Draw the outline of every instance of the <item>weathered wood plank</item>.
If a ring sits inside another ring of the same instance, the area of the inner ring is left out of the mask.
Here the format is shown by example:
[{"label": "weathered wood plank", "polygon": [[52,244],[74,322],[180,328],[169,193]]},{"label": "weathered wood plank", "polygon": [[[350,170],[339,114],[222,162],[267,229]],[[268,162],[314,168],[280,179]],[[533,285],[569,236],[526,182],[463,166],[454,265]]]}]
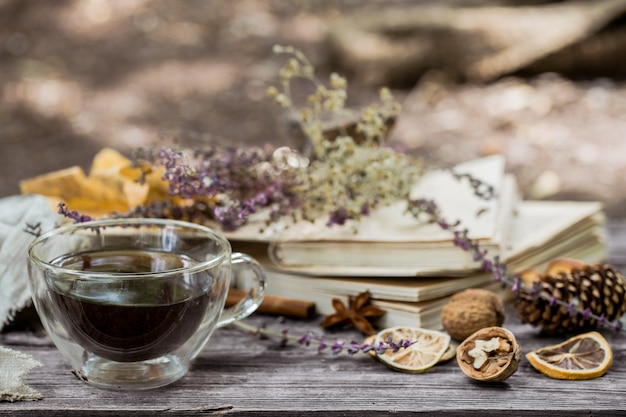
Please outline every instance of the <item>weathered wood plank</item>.
[{"label": "weathered wood plank", "polygon": [[[117,415],[125,411],[137,416],[169,413],[182,416],[198,414],[259,415],[302,415],[306,412],[316,412],[325,415],[409,415],[421,412],[437,412],[443,415],[500,415],[505,411],[520,415],[534,415],[549,409],[553,415],[609,415],[626,410],[626,337],[623,333],[605,333],[614,348],[615,362],[605,377],[589,381],[555,381],[540,375],[524,359],[519,369],[506,383],[495,385],[478,384],[465,377],[454,361],[436,367],[426,374],[414,375],[393,372],[362,353],[356,356],[319,354],[314,349],[295,346],[280,348],[275,340],[259,340],[236,329],[222,329],[217,331],[211,344],[196,361],[194,367],[186,377],[169,387],[138,393],[109,391],[94,389],[76,379],[56,351],[33,336],[34,343],[14,346],[37,357],[46,365],[33,371],[29,379],[31,385],[44,394],[45,400],[29,403],[0,404],[0,414],[31,416],[80,415]],[[510,319],[506,326],[515,332],[525,352],[559,339],[538,337],[536,329],[520,324],[509,314]],[[302,331],[316,328],[317,323],[289,322],[283,325]],[[266,317],[255,317],[249,321],[259,324],[274,321]],[[357,335],[351,332],[337,334],[344,340]],[[10,337],[4,337],[3,343],[11,342]]]},{"label": "weathered wood plank", "polygon": [[[480,384],[465,378],[454,360],[436,367],[424,374],[414,375],[394,372],[364,354],[334,356],[296,345],[280,348],[276,340],[260,340],[237,329],[228,328],[216,331],[209,345],[196,360],[193,369],[183,379],[168,387],[144,392],[118,392],[92,388],[74,377],[60,355],[45,336],[22,332],[0,333],[0,343],[31,354],[44,363],[44,367],[33,370],[28,379],[31,385],[43,393],[44,399],[38,402],[0,403],[0,415],[23,416],[112,416],[117,415],[152,416],[156,414],[183,416],[202,415],[262,416],[364,416],[434,414],[445,416],[547,415],[562,416],[624,415],[626,411],[626,332],[603,332],[613,347],[614,363],[606,376],[590,381],[556,381],[537,373],[524,358],[517,372],[504,383],[493,385]],[[525,352],[563,339],[541,337],[536,329],[519,323],[510,309],[505,326],[515,333]],[[626,248],[626,223],[610,222],[610,261],[623,269],[626,262],[622,262]],[[302,334],[309,330],[318,331],[319,321],[289,321],[282,323],[271,317],[258,316],[247,319],[251,324],[268,326],[277,329],[290,328],[293,333]],[[331,335],[343,340],[362,339],[356,332],[346,331]]]}]

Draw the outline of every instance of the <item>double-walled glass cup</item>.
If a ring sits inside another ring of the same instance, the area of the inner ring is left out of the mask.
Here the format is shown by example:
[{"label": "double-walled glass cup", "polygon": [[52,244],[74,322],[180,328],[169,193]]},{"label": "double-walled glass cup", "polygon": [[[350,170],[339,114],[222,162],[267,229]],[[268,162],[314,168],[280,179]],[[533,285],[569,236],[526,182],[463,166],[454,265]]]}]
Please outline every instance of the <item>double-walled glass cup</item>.
[{"label": "double-walled glass cup", "polygon": [[[77,376],[92,385],[112,389],[148,389],[166,385],[179,379],[186,373],[191,362],[203,348],[215,329],[246,317],[258,308],[266,291],[264,269],[252,258],[242,253],[232,253],[229,242],[220,234],[202,225],[172,220],[139,218],[93,221],[57,228],[35,239],[28,249],[30,282],[34,304],[45,328],[60,352],[68,360]],[[240,302],[229,308],[223,308],[233,273],[246,275],[252,282],[250,291]]]}]

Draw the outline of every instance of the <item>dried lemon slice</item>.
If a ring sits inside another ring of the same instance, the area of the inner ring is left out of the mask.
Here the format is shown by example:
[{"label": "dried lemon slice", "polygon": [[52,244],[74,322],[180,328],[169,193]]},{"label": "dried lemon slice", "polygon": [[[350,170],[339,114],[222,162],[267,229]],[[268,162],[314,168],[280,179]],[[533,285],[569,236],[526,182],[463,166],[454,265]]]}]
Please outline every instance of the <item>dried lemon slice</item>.
[{"label": "dried lemon slice", "polygon": [[540,372],[552,378],[570,380],[577,380],[592,379],[603,375],[612,363],[613,354],[609,344],[600,333],[594,331],[573,337],[560,344],[545,347],[528,353],[526,357],[534,368]]},{"label": "dried lemon slice", "polygon": [[412,373],[418,373],[423,372],[435,365],[439,362],[450,346],[450,336],[442,332],[432,330],[402,326],[381,330],[376,336],[375,343],[388,343],[390,339],[395,343],[400,343],[400,341],[411,341],[414,343],[405,348],[401,348],[394,352],[391,348],[382,353],[377,354],[378,359],[390,367],[396,370]]},{"label": "dried lemon slice", "polygon": [[451,341],[447,349],[439,360],[439,362],[444,362],[456,357],[457,347],[458,347],[455,343]]},{"label": "dried lemon slice", "polygon": [[[451,341],[447,349],[440,358],[438,363],[445,362],[455,357],[458,345]],[[365,338],[363,344],[374,345],[376,340],[376,334],[374,334]],[[378,355],[374,349],[368,351],[371,357],[378,358]]]}]

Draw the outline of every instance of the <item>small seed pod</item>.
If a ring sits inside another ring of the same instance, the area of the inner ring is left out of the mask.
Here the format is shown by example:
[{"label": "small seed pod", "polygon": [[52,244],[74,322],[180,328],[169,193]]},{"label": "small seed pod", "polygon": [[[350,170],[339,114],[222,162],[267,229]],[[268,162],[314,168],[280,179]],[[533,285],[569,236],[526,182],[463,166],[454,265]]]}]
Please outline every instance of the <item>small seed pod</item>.
[{"label": "small seed pod", "polygon": [[486,382],[500,382],[505,380],[517,370],[522,351],[512,332],[504,328],[495,326],[481,329],[475,332],[462,342],[457,349],[457,361],[463,373],[474,380]]}]

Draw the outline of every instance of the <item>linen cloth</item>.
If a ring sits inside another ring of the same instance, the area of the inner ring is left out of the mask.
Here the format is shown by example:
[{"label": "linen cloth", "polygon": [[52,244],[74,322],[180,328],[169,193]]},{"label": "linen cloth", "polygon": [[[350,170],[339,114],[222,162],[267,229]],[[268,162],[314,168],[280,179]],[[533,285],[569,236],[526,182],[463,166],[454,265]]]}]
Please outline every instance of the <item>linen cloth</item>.
[{"label": "linen cloth", "polygon": [[[34,195],[18,195],[0,199],[0,331],[9,323],[16,313],[31,304],[31,294],[28,281],[27,260],[27,247],[36,236],[24,230],[36,226],[42,233],[54,227],[59,217],[52,209],[45,197]],[[41,394],[24,383],[23,378],[29,371],[43,365],[30,355],[0,346],[0,401],[14,401],[37,400],[41,398]]]},{"label": "linen cloth", "polygon": [[38,225],[42,233],[52,229],[60,218],[58,214],[54,212],[45,198],[37,195],[18,195],[0,199],[0,331],[11,320],[16,312],[31,304],[31,295],[28,281],[27,260],[27,247],[36,236],[25,231],[29,226]]},{"label": "linen cloth", "polygon": [[34,368],[42,366],[42,364],[30,355],[4,347],[0,346],[0,401],[30,401],[42,399],[42,394],[31,387],[25,384],[23,380],[24,376]]}]

